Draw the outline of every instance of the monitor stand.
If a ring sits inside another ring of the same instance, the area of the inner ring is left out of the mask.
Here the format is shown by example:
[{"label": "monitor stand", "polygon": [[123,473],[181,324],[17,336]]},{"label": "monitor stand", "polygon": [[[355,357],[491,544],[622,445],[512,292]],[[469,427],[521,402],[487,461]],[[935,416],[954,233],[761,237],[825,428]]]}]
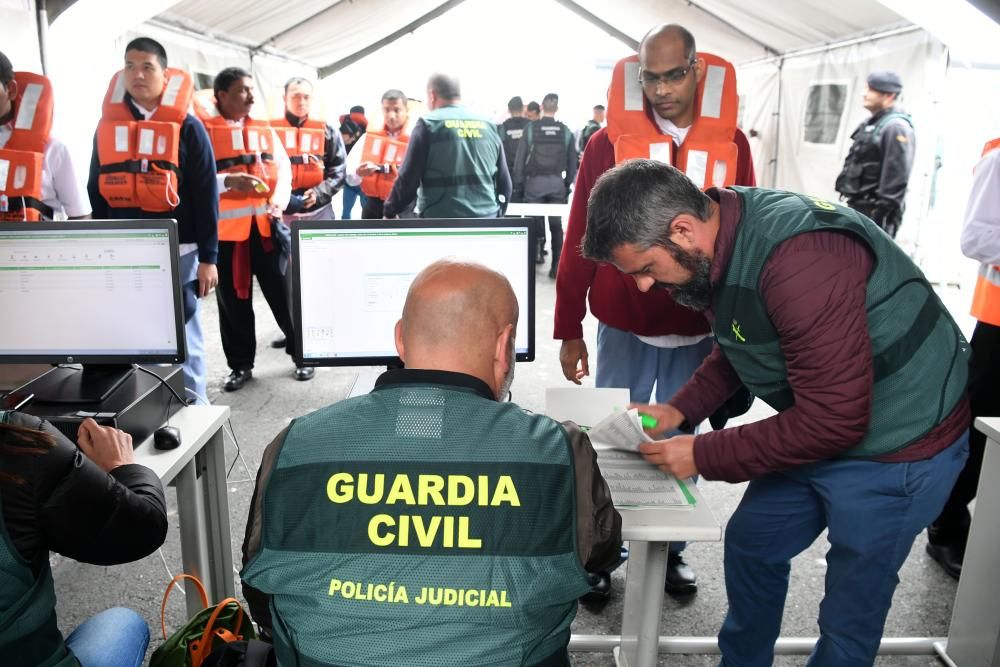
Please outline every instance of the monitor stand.
[{"label": "monitor stand", "polygon": [[35,394],[34,402],[49,404],[65,404],[100,403],[107,399],[114,391],[133,375],[135,371],[132,365],[109,365],[87,364],[80,369],[69,367],[57,367],[32,384],[32,390]]}]

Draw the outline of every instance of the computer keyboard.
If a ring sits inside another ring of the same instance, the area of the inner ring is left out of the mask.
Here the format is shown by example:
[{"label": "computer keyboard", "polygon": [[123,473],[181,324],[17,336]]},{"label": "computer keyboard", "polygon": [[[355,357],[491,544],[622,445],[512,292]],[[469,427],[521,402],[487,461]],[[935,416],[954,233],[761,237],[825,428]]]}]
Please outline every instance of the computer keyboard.
[{"label": "computer keyboard", "polygon": [[117,413],[112,413],[106,412],[98,413],[79,411],[79,412],[62,415],[47,415],[42,418],[73,442],[77,442],[77,435],[80,423],[85,419],[89,417],[94,419],[99,425],[117,427]]}]

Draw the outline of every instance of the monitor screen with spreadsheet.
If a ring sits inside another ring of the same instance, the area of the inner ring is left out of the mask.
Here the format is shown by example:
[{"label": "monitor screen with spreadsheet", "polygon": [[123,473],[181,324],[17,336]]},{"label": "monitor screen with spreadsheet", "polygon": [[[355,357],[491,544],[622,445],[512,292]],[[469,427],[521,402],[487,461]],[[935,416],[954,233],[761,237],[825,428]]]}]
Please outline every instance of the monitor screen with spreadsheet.
[{"label": "monitor screen with spreadsheet", "polygon": [[89,220],[48,223],[0,223],[0,363],[104,364],[177,363],[185,359],[184,325],[178,265],[176,222],[169,220],[112,221]]},{"label": "monitor screen with spreadsheet", "polygon": [[505,275],[511,284],[519,304],[519,319],[515,336],[515,349],[518,361],[534,360],[534,265],[531,259],[531,220],[524,219],[439,220],[411,220],[327,221],[321,222],[299,221],[293,223],[293,279],[297,361],[303,365],[332,366],[399,365],[394,342],[394,326],[400,317],[409,286],[419,272],[434,261],[446,258],[480,263]]}]

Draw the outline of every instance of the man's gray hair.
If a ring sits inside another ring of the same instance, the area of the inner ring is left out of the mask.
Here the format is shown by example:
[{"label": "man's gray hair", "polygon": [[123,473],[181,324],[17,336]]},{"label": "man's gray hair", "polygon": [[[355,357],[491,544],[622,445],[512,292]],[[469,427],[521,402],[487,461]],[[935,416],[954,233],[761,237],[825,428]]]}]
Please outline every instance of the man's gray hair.
[{"label": "man's gray hair", "polygon": [[457,77],[452,76],[440,73],[435,73],[429,78],[427,87],[439,97],[446,100],[457,99],[461,97],[460,83]]},{"label": "man's gray hair", "polygon": [[635,158],[613,168],[600,177],[591,191],[588,203],[586,233],[581,245],[583,256],[595,261],[612,262],[614,250],[626,244],[635,245],[641,252],[655,245],[670,249],[675,245],[670,239],[669,223],[680,214],[689,214],[700,220],[707,220],[710,215],[710,199],[683,173],[675,168],[657,161]]}]

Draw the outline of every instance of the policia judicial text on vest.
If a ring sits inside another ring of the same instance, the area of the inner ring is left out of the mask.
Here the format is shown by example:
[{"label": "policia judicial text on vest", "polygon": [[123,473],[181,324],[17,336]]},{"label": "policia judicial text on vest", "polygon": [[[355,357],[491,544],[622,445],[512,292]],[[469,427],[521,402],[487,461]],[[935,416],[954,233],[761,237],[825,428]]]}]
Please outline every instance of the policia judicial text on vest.
[{"label": "policia judicial text on vest", "polygon": [[405,664],[410,655],[414,664],[542,664],[545,658],[565,649],[577,597],[590,589],[576,549],[575,489],[568,435],[560,424],[541,415],[527,415],[513,404],[488,400],[467,389],[429,385],[389,385],[364,396],[335,404],[291,423],[271,473],[262,481],[263,515],[260,547],[241,574],[252,587],[270,593],[279,617],[274,632],[277,657],[291,664]]},{"label": "policia judicial text on vest", "polygon": [[877,261],[867,284],[866,305],[874,371],[873,401],[869,429],[862,442],[845,454],[851,457],[873,457],[897,451],[927,435],[964,397],[968,368],[969,345],[928,281],[908,256],[869,219],[849,208],[794,193],[733,187],[742,201],[742,215],[731,260],[714,298],[715,336],[725,356],[749,390],[779,412],[795,403],[778,334],[769,318],[758,286],[765,263],[778,244],[798,234],[822,230],[841,230],[853,235],[870,247]]}]

